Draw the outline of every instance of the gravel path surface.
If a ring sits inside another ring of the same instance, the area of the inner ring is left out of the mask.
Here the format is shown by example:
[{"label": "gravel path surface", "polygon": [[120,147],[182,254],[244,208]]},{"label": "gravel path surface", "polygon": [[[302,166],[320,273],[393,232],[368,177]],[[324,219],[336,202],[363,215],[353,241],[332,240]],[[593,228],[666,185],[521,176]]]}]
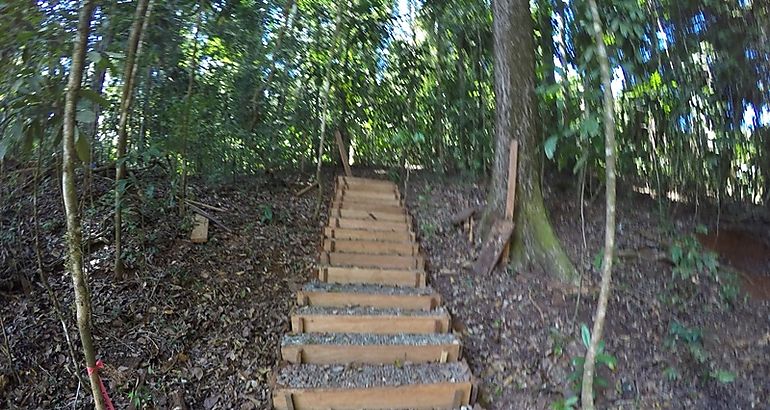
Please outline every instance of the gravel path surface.
[{"label": "gravel path surface", "polygon": [[276,383],[278,387],[301,389],[328,388],[356,388],[389,387],[416,384],[431,384],[449,382],[468,382],[473,378],[466,362],[456,362],[443,364],[395,365],[375,365],[355,366],[333,365],[317,365],[307,364],[287,366],[281,369],[277,376]]},{"label": "gravel path surface", "polygon": [[398,334],[390,335],[368,334],[338,333],[324,333],[320,334],[316,333],[304,333],[300,334],[287,334],[282,340],[282,346],[303,345],[311,344],[320,345],[407,345],[420,346],[450,344],[460,344],[460,340],[453,334]]},{"label": "gravel path surface", "polygon": [[366,315],[387,316],[391,315],[408,316],[443,316],[446,312],[445,307],[438,307],[432,311],[422,310],[410,310],[390,308],[385,309],[366,307],[347,307],[341,308],[335,307],[303,306],[297,308],[294,313],[300,315]]},{"label": "gravel path surface", "polygon": [[310,282],[304,286],[303,290],[307,292],[321,292],[354,293],[379,294],[392,295],[430,295],[435,293],[435,290],[430,286],[422,288],[412,287],[384,286],[380,285],[360,284],[339,284],[319,282]]}]

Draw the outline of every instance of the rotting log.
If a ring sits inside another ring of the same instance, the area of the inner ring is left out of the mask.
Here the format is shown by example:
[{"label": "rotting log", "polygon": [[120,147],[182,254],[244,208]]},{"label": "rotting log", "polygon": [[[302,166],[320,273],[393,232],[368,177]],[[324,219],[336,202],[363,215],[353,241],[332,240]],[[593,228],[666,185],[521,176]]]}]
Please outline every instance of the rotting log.
[{"label": "rotting log", "polygon": [[479,256],[473,266],[473,273],[477,275],[488,275],[497,263],[501,256],[504,248],[512,234],[514,226],[512,222],[503,220],[503,221],[498,220],[494,224],[490,232],[488,237],[483,246]]}]

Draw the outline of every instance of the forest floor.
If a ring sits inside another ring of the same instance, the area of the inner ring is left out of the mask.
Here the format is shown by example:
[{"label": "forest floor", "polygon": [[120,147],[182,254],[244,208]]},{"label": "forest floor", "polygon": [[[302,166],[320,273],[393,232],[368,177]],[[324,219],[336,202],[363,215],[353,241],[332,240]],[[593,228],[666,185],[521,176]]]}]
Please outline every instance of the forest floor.
[{"label": "forest floor", "polygon": [[[311,278],[334,174],[327,172],[321,217],[315,218],[316,190],[298,198],[294,195],[310,178],[296,174],[266,175],[213,184],[193,183],[192,198],[226,211],[211,211],[230,232],[212,223],[209,242],[200,246],[189,243],[190,222],[178,220],[168,184],[160,177],[147,179],[130,193],[126,254],[131,269],[124,281],[115,281],[110,273],[112,260],[109,179],[97,177],[84,221],[88,270],[92,287],[94,326],[98,355],[106,364],[103,376],[117,408],[170,408],[174,397],[182,396],[191,409],[269,409],[269,381],[282,334],[287,331],[293,292]],[[754,284],[770,275],[770,261],[754,253],[751,276],[692,274],[687,280],[673,279],[669,245],[695,231],[694,209],[670,203],[663,219],[656,200],[628,191],[619,196],[618,256],[605,336],[607,352],[617,357],[617,370],[600,372],[609,385],[598,393],[600,408],[770,408],[770,302],[744,296],[731,278]],[[448,221],[457,212],[484,199],[481,187],[471,179],[417,172],[410,179],[406,195],[428,263],[430,282],[441,292],[455,320],[455,331],[463,334],[466,358],[482,384],[482,405],[489,409],[542,409],[570,394],[571,359],[583,354],[578,325],[589,321],[597,294],[598,275],[592,264],[603,243],[604,209],[601,196],[585,205],[585,252],[580,208],[575,191],[546,189],[546,200],[556,232],[585,277],[581,289],[559,284],[535,266],[516,271],[498,268],[488,277],[474,277],[468,270],[480,242]],[[86,386],[79,386],[70,360],[62,328],[36,275],[31,193],[28,183],[23,189],[7,189],[0,203],[0,312],[11,357],[0,347],[0,407],[32,409],[89,408]],[[64,221],[56,178],[44,178],[39,202],[42,260],[50,284],[63,307],[71,335],[75,338],[71,283],[62,266]],[[741,268],[738,256],[724,260]],[[21,176],[9,187],[26,185]],[[722,252],[730,246],[713,246]]]}]

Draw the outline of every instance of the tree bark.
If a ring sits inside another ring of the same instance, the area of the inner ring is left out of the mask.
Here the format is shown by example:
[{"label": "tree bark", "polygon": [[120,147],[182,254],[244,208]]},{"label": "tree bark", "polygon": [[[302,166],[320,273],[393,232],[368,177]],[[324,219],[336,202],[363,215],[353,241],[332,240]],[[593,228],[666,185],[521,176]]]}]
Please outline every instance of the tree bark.
[{"label": "tree bark", "polygon": [[602,25],[597,5],[595,0],[588,0],[597,50],[603,87],[604,122],[605,130],[606,195],[606,210],[605,243],[602,267],[602,278],[599,299],[589,345],[584,364],[581,399],[583,409],[594,410],[593,384],[594,380],[595,360],[599,343],[602,337],[610,291],[615,234],[616,202],[616,153],[614,103],[611,86],[611,77],[608,56],[604,42]]},{"label": "tree bark", "polygon": [[[339,37],[341,32],[342,20],[345,2],[338,3],[337,15],[335,18],[335,31],[332,40],[332,48],[326,66],[325,75],[322,92],[322,104],[320,112],[321,118],[316,174],[316,180],[318,184],[318,193],[315,211],[315,215],[318,216],[323,198],[323,185],[321,180],[322,160],[324,149],[326,128],[328,113],[328,102],[330,90],[332,65],[334,60],[334,56]],[[344,45],[343,50],[347,47]]]},{"label": "tree bark", "polygon": [[124,180],[126,175],[126,156],[128,135],[128,118],[130,113],[133,97],[133,85],[136,78],[135,72],[137,68],[139,46],[142,30],[146,26],[145,19],[147,13],[149,0],[139,0],[129,36],[127,47],[128,47],[123,76],[124,80],[119,118],[116,160],[115,199],[114,234],[114,243],[115,251],[114,274],[117,280],[123,279],[124,267],[122,257],[122,192],[125,188]]},{"label": "tree bark", "polygon": [[[83,270],[81,248],[81,227],[78,212],[78,202],[75,181],[75,167],[76,151],[75,146],[76,106],[82,79],[83,69],[94,4],[94,0],[86,0],[80,10],[77,37],[75,41],[66,95],[63,124],[62,196],[64,201],[67,224],[67,232],[69,260],[69,268],[73,283],[75,298],[77,322],[87,367],[92,369],[96,368],[95,352],[91,330],[91,304],[89,288]],[[100,389],[99,374],[95,371],[88,375],[96,410],[104,410],[105,404]]]},{"label": "tree bark", "polygon": [[505,208],[510,140],[515,136],[519,139],[519,165],[516,197],[518,201],[516,210],[512,252],[512,262],[521,268],[537,264],[545,271],[566,282],[576,283],[578,277],[575,268],[563,249],[550,224],[543,201],[540,185],[541,175],[540,146],[537,131],[537,104],[535,94],[535,62],[531,12],[528,0],[496,0],[493,7],[494,19],[495,88],[496,100],[495,153],[491,184],[482,226],[487,232],[494,219],[502,217]]}]

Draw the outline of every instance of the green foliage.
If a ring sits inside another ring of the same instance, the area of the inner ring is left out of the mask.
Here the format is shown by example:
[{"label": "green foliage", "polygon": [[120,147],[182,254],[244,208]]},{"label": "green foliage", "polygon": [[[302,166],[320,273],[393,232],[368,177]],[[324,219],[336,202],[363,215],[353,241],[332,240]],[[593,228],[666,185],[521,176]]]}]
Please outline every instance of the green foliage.
[{"label": "green foliage", "polygon": [[129,401],[135,408],[140,409],[144,408],[145,405],[150,405],[152,402],[152,396],[148,390],[143,386],[142,386],[130,391],[128,394]]},{"label": "green foliage", "polygon": [[[613,356],[605,352],[605,341],[600,341],[598,345],[595,360],[595,367],[597,370],[603,366],[612,371],[616,370],[617,364],[617,359]],[[585,355],[570,358],[573,369],[568,376],[568,381],[573,384],[574,389],[578,389],[582,383],[585,361]],[[581,339],[582,344],[587,350],[590,344],[591,338],[590,330],[587,325],[583,323],[580,327]],[[596,373],[594,376],[594,386],[603,387],[608,387],[608,381]]]},{"label": "green foliage", "polygon": [[[679,322],[674,321],[669,326],[669,330],[667,339],[665,343],[667,347],[676,353],[680,353],[680,349],[683,345],[689,358],[683,361],[686,363],[693,363],[710,378],[724,384],[732,383],[735,379],[735,374],[723,369],[718,369],[712,361],[709,353],[705,348],[703,344],[703,333],[702,329],[695,327],[689,327]],[[681,377],[678,371],[672,366],[664,370],[664,374],[670,381],[677,380]]]},{"label": "green foliage", "polygon": [[563,398],[558,400],[554,402],[549,406],[551,410],[573,410],[577,409],[578,402],[579,400],[577,396],[570,396],[572,397]]},{"label": "green foliage", "polygon": [[260,215],[261,213],[260,222],[263,224],[271,224],[273,221],[274,214],[273,213],[273,208],[271,204],[264,204],[260,205]]},{"label": "green foliage", "polygon": [[716,275],[718,266],[716,255],[712,252],[704,251],[697,239],[693,234],[679,239],[672,244],[670,251],[670,255],[674,265],[672,272],[673,277],[683,280],[697,279],[698,274],[706,274],[710,276]]}]

